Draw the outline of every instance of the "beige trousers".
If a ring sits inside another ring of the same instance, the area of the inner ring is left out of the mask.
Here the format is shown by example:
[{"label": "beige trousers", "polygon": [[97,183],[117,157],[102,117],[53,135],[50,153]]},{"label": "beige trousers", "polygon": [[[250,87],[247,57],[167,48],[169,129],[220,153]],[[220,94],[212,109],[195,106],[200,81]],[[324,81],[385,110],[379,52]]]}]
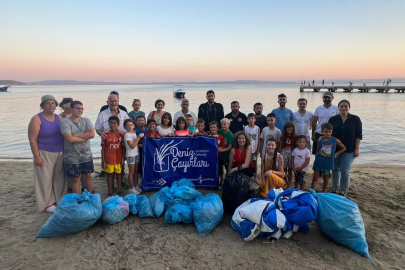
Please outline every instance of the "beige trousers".
[{"label": "beige trousers", "polygon": [[46,207],[54,203],[58,203],[66,193],[66,182],[63,175],[63,152],[56,152],[56,153],[39,150],[43,163],[41,167],[34,165],[34,185],[36,200],[37,211],[44,211]]}]

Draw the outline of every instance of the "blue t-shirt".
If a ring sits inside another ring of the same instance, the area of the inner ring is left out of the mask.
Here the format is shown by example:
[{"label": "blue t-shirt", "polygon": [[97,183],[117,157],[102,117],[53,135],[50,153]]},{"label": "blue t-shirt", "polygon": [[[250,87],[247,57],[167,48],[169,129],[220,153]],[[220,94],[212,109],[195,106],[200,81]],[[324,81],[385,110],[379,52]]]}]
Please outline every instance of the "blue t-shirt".
[{"label": "blue t-shirt", "polygon": [[282,131],[285,123],[288,121],[294,121],[294,119],[293,112],[289,109],[286,108],[282,110],[279,108],[275,108],[277,109],[273,109],[272,114],[273,112],[276,116],[276,121],[275,126]]},{"label": "blue t-shirt", "polygon": [[189,131],[189,134],[192,135],[194,131],[195,132],[196,131],[196,127],[194,126],[190,126],[188,127]]},{"label": "blue t-shirt", "polygon": [[142,134],[149,130],[146,126],[145,129],[146,130],[140,130],[139,128],[135,128],[135,131],[137,135]]},{"label": "blue t-shirt", "polygon": [[136,128],[136,118],[141,115],[142,116],[146,117],[145,116],[145,113],[142,111],[138,111],[140,112],[136,113],[133,111],[129,112],[128,114],[132,119],[134,123],[134,124]]},{"label": "blue t-shirt", "polygon": [[331,137],[331,139],[327,141],[318,141],[319,148],[317,153],[315,157],[314,166],[314,168],[323,169],[333,169],[334,165],[334,157],[336,146],[336,139],[335,137]]}]

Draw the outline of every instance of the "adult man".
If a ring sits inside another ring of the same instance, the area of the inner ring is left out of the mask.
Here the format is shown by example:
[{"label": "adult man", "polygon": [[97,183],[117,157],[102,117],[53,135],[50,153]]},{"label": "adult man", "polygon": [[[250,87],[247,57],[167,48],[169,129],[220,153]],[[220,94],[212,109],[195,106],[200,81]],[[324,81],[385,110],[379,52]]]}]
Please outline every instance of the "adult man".
[{"label": "adult man", "polygon": [[185,118],[186,118],[187,113],[188,114],[192,115],[193,119],[193,125],[195,126],[198,119],[195,113],[191,111],[189,111],[189,100],[187,99],[183,99],[181,103],[181,108],[183,109],[179,111],[174,114],[173,125],[175,125],[178,118],[181,116]]},{"label": "adult man", "polygon": [[307,100],[304,98],[299,98],[297,102],[297,103],[299,110],[295,112],[294,113],[294,122],[297,135],[302,135],[306,136],[307,140],[307,147],[310,151],[311,150],[310,145],[310,141],[311,137],[310,130],[312,126],[313,117],[313,113],[308,111],[306,111],[307,104]]},{"label": "adult man", "polygon": [[287,103],[287,99],[286,95],[282,93],[283,94],[278,95],[278,98],[279,108],[277,108],[272,111],[276,116],[276,121],[277,119],[275,126],[282,132],[285,122],[294,120],[293,112],[289,109],[285,107],[286,103]]},{"label": "adult man", "polygon": [[93,125],[89,119],[81,117],[83,113],[83,104],[79,101],[72,101],[70,105],[72,112],[71,117],[65,118],[61,123],[61,132],[64,137],[64,152],[63,156],[64,160],[64,172],[65,176],[71,179],[71,184],[72,192],[79,194],[81,193],[80,182],[81,177],[83,177],[84,185],[89,192],[92,193],[92,184],[91,173],[94,172],[93,158],[90,146],[90,139],[94,138],[95,134]]},{"label": "adult man", "polygon": [[262,114],[263,108],[263,107],[262,103],[258,102],[254,104],[253,110],[255,114],[256,122],[255,120],[255,125],[257,125],[260,129],[261,133],[264,129],[264,128],[268,126],[267,122],[267,118],[266,116]]},{"label": "adult man", "polygon": [[[105,110],[108,109],[109,105],[108,106],[108,102],[107,100],[107,105],[102,106],[100,109],[100,113]],[[119,109],[124,111],[128,113],[127,109],[125,109],[127,108],[121,105],[118,105]],[[119,93],[116,91],[111,91],[110,94],[118,95],[117,96],[119,100]]]},{"label": "adult man", "polygon": [[319,138],[319,137],[323,136],[321,132],[321,126],[323,123],[327,123],[331,117],[336,115],[340,113],[337,106],[332,104],[333,97],[333,93],[328,91],[323,94],[323,100],[324,104],[317,107],[314,113],[312,124],[312,136],[313,146],[312,153],[316,155],[317,146],[317,142]]},{"label": "adult man", "polygon": [[205,122],[206,124],[204,129],[206,132],[210,130],[209,124],[210,122],[215,121],[219,123],[224,117],[224,112],[222,104],[214,102],[215,98],[215,94],[213,90],[209,90],[206,94],[207,102],[200,105],[198,111],[198,118],[202,118]]},{"label": "adult man", "polygon": [[224,116],[230,120],[230,131],[234,134],[239,131],[244,131],[244,126],[248,125],[247,124],[247,116],[243,113],[239,111],[240,107],[239,102],[234,100],[231,104],[231,112]]}]

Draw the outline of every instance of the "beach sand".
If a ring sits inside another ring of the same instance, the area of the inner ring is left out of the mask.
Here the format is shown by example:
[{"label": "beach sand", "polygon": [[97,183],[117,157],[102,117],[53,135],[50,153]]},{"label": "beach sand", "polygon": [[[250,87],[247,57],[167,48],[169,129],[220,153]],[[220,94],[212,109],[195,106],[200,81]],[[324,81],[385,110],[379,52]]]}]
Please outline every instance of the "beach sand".
[{"label": "beach sand", "polygon": [[[99,221],[88,229],[76,234],[62,237],[46,239],[35,239],[36,235],[51,214],[36,211],[33,184],[33,167],[31,162],[0,162],[0,257],[1,269],[244,269],[405,269],[405,238],[404,223],[405,183],[403,174],[404,166],[371,165],[357,165],[352,167],[352,180],[348,197],[359,205],[365,223],[371,261],[351,250],[333,242],[320,231],[316,224],[311,222],[309,234],[295,233],[291,238],[272,241],[263,238],[258,238],[250,242],[244,242],[230,225],[231,216],[225,215],[222,221],[211,233],[204,237],[200,237],[193,224],[164,225],[164,218],[141,218],[131,215],[118,224],[112,225]],[[93,174],[94,189],[102,194],[102,199],[106,199],[106,181]],[[308,174],[306,187],[310,185]],[[205,194],[213,191],[201,190]],[[142,193],[149,196],[152,192]]]}]

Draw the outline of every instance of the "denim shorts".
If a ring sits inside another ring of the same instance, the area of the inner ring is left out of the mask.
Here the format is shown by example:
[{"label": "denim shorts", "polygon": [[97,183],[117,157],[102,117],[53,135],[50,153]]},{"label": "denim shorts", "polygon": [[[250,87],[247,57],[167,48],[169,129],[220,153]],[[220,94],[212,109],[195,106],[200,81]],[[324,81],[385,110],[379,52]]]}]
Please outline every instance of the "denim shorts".
[{"label": "denim shorts", "polygon": [[65,164],[64,167],[64,175],[69,178],[74,178],[78,177],[82,174],[90,174],[94,172],[94,169],[93,160],[90,160],[90,161],[78,164]]},{"label": "denim shorts", "polygon": [[327,169],[317,168],[313,167],[313,171],[315,172],[319,172],[321,177],[323,175],[328,175],[330,178],[331,174],[331,169]]},{"label": "denim shorts", "polygon": [[126,160],[128,164],[132,164],[139,163],[140,159],[140,156],[138,155],[136,156],[130,157],[126,157]]}]

